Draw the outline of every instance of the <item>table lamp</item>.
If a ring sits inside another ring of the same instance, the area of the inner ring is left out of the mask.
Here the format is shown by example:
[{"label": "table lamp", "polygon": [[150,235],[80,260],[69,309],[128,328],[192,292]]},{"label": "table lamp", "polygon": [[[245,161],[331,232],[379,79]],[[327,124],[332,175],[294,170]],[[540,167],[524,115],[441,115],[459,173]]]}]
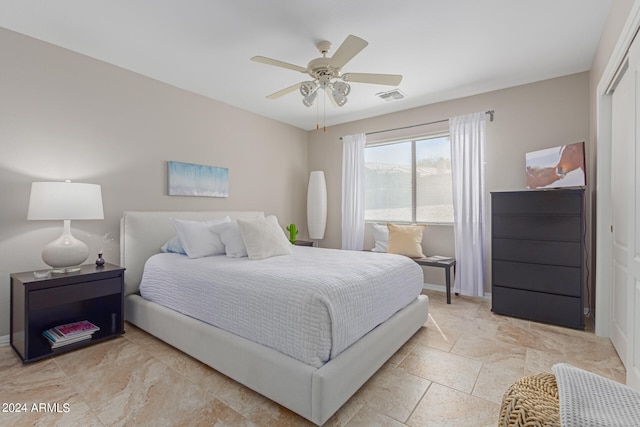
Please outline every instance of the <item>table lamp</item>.
[{"label": "table lamp", "polygon": [[64,182],[32,182],[27,220],[63,220],[63,231],[61,236],[44,247],[42,254],[42,258],[45,263],[53,268],[51,273],[66,273],[80,270],[80,266],[87,258],[89,253],[87,245],[74,237],[71,233],[70,220],[89,220],[104,219],[101,191],[100,185],[66,181]]}]

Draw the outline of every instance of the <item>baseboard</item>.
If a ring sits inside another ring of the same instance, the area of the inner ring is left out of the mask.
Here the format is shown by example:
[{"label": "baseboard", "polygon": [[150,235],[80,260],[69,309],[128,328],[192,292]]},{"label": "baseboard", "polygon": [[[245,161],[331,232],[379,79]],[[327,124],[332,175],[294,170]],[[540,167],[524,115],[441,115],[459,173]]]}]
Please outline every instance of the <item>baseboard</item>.
[{"label": "baseboard", "polygon": [[[446,293],[446,286],[444,285],[437,285],[433,284],[425,283],[423,285],[423,289],[436,291]],[[491,293],[486,293],[485,291],[485,293],[482,297],[482,298],[487,299],[491,299]],[[453,293],[453,288],[452,290],[452,295]]]},{"label": "baseboard", "polygon": [[10,336],[8,335],[4,335],[6,336],[0,336],[0,345],[4,344],[8,344],[10,341]]},{"label": "baseboard", "polygon": [[442,285],[438,285],[426,283],[423,284],[423,289],[437,291],[445,293],[446,291],[446,286]]}]

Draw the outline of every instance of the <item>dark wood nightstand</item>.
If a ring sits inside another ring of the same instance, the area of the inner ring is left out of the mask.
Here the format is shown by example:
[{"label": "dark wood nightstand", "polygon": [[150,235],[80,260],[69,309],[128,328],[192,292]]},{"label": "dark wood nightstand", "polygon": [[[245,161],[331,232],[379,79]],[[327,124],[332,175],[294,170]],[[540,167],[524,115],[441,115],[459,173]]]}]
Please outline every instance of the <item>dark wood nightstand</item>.
[{"label": "dark wood nightstand", "polygon": [[[48,356],[65,352],[124,334],[124,268],[109,263],[101,267],[92,264],[83,266],[79,272],[60,274],[51,274],[44,278],[36,278],[33,271],[11,274],[10,296],[11,300],[10,329],[10,344],[24,363],[32,362]],[[52,349],[48,342],[42,335],[43,330],[64,324],[81,320],[87,320],[100,328],[89,340],[75,343]]]},{"label": "dark wood nightstand", "polygon": [[312,246],[314,245],[313,241],[297,240],[293,243],[293,244],[297,246]]}]

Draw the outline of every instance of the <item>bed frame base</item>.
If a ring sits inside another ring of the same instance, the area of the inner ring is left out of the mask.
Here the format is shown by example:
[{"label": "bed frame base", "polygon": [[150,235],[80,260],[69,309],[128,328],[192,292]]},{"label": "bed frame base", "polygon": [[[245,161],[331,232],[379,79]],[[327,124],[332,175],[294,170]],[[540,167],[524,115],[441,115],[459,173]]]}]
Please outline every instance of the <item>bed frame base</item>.
[{"label": "bed frame base", "polygon": [[128,295],[125,302],[126,320],[244,385],[289,409],[318,425],[324,424],[386,361],[427,321],[428,299],[423,295],[322,367],[314,368],[281,353],[232,334],[144,299],[138,295]]}]

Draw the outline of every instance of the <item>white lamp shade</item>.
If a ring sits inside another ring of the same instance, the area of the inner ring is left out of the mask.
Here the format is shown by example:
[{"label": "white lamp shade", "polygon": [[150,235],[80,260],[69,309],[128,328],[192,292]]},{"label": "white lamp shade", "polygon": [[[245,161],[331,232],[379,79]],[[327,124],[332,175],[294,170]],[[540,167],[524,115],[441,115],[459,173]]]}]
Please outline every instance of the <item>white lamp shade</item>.
[{"label": "white lamp shade", "polygon": [[32,182],[27,219],[32,220],[87,220],[104,219],[101,191],[100,185],[94,184],[67,182]]},{"label": "white lamp shade", "polygon": [[309,236],[312,239],[323,239],[325,231],[327,214],[327,196],[325,176],[323,171],[312,171],[309,178],[307,198],[307,217]]}]

